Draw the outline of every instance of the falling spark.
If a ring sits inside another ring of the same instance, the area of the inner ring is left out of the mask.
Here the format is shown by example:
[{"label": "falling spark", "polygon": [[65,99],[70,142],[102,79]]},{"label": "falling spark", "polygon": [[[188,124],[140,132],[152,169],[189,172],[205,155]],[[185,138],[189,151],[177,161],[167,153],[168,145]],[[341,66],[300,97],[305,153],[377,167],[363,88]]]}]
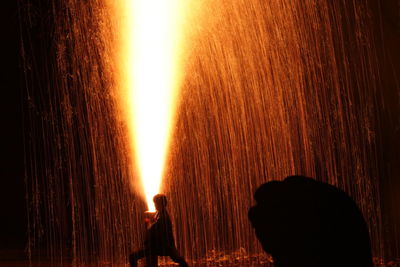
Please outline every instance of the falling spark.
[{"label": "falling spark", "polygon": [[125,47],[124,57],[126,55],[124,68],[127,94],[128,114],[131,131],[131,138],[137,164],[149,210],[154,210],[154,205],[151,198],[160,191],[164,167],[176,103],[175,97],[179,86],[180,76],[180,57],[182,53],[180,24],[181,20],[180,0],[130,0],[125,3],[125,25],[124,29]]}]

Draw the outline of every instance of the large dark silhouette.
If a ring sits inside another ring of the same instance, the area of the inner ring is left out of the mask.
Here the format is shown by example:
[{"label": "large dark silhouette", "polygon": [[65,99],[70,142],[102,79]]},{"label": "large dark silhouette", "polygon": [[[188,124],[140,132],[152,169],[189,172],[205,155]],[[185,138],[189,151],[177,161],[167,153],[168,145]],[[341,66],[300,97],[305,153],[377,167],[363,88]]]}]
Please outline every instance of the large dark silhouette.
[{"label": "large dark silhouette", "polygon": [[344,192],[333,186],[302,176],[289,176],[282,182],[276,181],[268,182],[257,189],[254,196],[257,204],[249,210],[249,218],[255,230],[257,237],[261,243],[264,250],[272,256],[276,267],[351,267],[373,267],[368,229],[361,213],[353,200]]},{"label": "large dark silhouette", "polygon": [[165,195],[159,194],[154,196],[153,200],[157,211],[154,216],[150,221],[147,221],[147,228],[146,237],[143,249],[133,253],[129,256],[129,260],[131,267],[136,267],[138,259],[146,258],[146,263],[148,267],[157,266],[158,256],[169,256],[174,262],[179,263],[180,266],[187,267],[188,265],[184,259],[177,250],[175,245],[171,220],[166,208],[167,204],[167,199]]}]

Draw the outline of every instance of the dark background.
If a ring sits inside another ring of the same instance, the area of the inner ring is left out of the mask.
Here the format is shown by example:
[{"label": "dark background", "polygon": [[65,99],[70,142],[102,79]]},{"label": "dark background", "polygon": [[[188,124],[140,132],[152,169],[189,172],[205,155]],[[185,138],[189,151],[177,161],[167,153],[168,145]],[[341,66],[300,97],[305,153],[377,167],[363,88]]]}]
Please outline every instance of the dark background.
[{"label": "dark background", "polygon": [[3,1],[0,8],[1,42],[1,65],[0,114],[1,135],[0,142],[0,208],[1,212],[0,227],[0,249],[20,249],[25,248],[27,223],[25,194],[24,171],[24,152],[23,129],[23,104],[22,94],[23,86],[20,55],[20,37],[18,11],[18,1]]}]

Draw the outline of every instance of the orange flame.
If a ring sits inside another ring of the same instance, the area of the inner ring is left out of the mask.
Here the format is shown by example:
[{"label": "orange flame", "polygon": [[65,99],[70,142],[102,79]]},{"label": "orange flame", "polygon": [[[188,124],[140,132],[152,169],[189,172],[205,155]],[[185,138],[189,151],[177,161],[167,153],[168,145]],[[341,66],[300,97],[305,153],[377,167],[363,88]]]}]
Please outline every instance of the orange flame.
[{"label": "orange flame", "polygon": [[152,197],[160,191],[169,141],[177,102],[176,97],[181,80],[182,66],[181,67],[182,57],[183,14],[182,9],[184,0],[120,0],[124,2],[120,9],[123,17],[122,22],[123,35],[121,59],[124,76],[124,85],[126,89],[125,99],[128,109],[127,113],[132,145],[139,171],[149,211],[155,210]]}]

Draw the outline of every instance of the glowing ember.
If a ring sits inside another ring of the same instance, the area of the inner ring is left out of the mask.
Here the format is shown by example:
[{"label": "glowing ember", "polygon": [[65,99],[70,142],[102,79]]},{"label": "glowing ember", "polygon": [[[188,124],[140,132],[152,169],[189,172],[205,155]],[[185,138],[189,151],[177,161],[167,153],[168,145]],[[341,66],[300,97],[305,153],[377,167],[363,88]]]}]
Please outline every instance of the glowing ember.
[{"label": "glowing ember", "polygon": [[155,210],[151,198],[160,191],[163,170],[176,101],[175,100],[176,91],[179,86],[179,53],[181,49],[180,40],[181,31],[179,25],[180,19],[179,0],[132,0],[126,2],[125,9],[126,14],[124,31],[125,41],[125,69],[128,105],[132,144],[134,148],[137,162],[149,210]]}]

